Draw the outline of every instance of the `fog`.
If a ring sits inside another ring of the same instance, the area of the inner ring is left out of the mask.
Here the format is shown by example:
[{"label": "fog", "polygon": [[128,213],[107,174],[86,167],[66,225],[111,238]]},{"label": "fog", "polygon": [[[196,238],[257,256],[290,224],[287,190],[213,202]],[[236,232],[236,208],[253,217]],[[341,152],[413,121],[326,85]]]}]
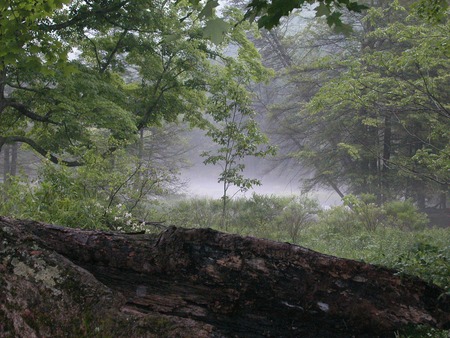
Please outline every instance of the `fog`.
[{"label": "fog", "polygon": [[[199,155],[204,151],[213,149],[211,140],[198,134],[193,136],[190,142],[192,148],[187,155],[188,159],[191,164],[191,168],[186,168],[181,171],[181,180],[185,182],[184,194],[188,197],[201,197],[220,198],[223,194],[223,183],[218,183],[218,178],[221,171],[219,164],[215,165],[207,165],[203,164],[204,158]],[[302,194],[299,173],[302,170],[270,170],[271,165],[274,160],[273,158],[261,159],[256,159],[248,157],[245,160],[246,169],[243,175],[247,178],[256,178],[260,180],[263,185],[257,186],[245,192],[240,192],[234,187],[230,187],[227,195],[236,197],[251,197],[253,193],[259,194],[285,196]],[[317,199],[324,208],[342,204],[340,197],[333,190],[321,190],[310,191],[307,196]]]},{"label": "fog", "polygon": [[[186,183],[185,194],[189,197],[203,197],[220,198],[223,194],[223,184],[217,182],[220,171],[219,167],[207,166],[202,164],[198,164],[190,170],[184,170],[182,173],[182,178]],[[276,175],[270,174],[256,176],[251,176],[251,178],[257,178],[261,180],[262,186],[256,186],[246,192],[238,192],[236,195],[237,188],[230,188],[229,196],[242,197],[251,197],[253,193],[268,195],[288,196],[291,195],[300,195],[302,191],[298,183],[284,179]],[[317,199],[324,208],[342,204],[340,197],[333,191],[319,190],[308,193],[308,196]]]}]

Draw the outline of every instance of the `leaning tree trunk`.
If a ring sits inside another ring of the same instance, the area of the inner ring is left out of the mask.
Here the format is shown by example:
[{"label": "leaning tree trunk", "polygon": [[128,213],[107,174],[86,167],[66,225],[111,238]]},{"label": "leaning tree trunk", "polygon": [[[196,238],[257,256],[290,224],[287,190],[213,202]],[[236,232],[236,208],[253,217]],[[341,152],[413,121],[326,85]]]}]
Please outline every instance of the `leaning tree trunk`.
[{"label": "leaning tree trunk", "polygon": [[117,337],[357,337],[393,336],[413,323],[445,328],[450,326],[450,300],[442,289],[411,276],[400,276],[393,270],[325,255],[295,245],[222,233],[208,229],[192,229],[170,228],[158,235],[128,234],[70,229],[29,221],[19,221],[0,217],[0,337],[58,337],[62,336]]}]

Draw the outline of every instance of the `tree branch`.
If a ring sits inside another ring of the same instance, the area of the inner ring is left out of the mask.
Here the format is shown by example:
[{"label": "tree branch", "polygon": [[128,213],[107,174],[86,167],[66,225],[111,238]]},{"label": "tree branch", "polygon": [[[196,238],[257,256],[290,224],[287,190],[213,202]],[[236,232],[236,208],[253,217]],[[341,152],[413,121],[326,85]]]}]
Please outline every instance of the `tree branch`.
[{"label": "tree branch", "polygon": [[64,165],[70,167],[75,167],[84,165],[84,163],[79,161],[70,161],[62,160],[55,156],[38,144],[33,140],[24,136],[13,136],[1,137],[0,135],[0,152],[4,144],[15,142],[19,142],[28,144],[31,147],[37,152],[54,163]]},{"label": "tree branch", "polygon": [[52,124],[57,125],[61,125],[61,123],[59,122],[54,121],[49,118],[49,116],[44,116],[37,114],[29,109],[23,104],[12,99],[6,99],[6,98],[2,100],[2,103],[0,107],[0,112],[7,107],[9,107],[13,108],[18,112],[23,115],[35,121],[43,122]]},{"label": "tree branch", "polygon": [[104,73],[112,61],[113,58],[115,54],[116,54],[120,47],[121,43],[125,37],[128,32],[128,30],[124,30],[121,34],[114,48],[110,53],[106,61],[102,66],[100,70],[100,73]]}]

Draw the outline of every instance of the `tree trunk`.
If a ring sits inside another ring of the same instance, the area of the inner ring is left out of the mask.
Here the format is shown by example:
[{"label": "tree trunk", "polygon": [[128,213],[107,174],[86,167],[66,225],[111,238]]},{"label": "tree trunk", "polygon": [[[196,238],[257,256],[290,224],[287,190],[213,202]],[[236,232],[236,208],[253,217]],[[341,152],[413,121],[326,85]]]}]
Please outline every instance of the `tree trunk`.
[{"label": "tree trunk", "polygon": [[443,189],[439,196],[439,209],[446,210],[447,208],[447,190],[448,190],[447,186],[445,186],[445,190]]},{"label": "tree trunk", "polygon": [[383,151],[381,173],[380,196],[379,206],[387,201],[387,194],[389,190],[389,163],[391,155],[392,130],[391,115],[387,112],[384,119],[383,140]]},{"label": "tree trunk", "polygon": [[344,194],[333,180],[327,176],[324,176],[326,181],[330,187],[332,187],[334,191],[338,194],[341,199],[342,199],[346,196]]},{"label": "tree trunk", "polygon": [[10,173],[10,146],[11,145],[7,144],[3,146],[4,154],[4,161],[3,168],[4,166],[3,176],[4,174],[3,181],[5,183],[7,183]]},{"label": "tree trunk", "polygon": [[13,177],[17,175],[17,166],[18,148],[18,144],[19,143],[15,142],[11,145],[11,152],[10,171],[10,175]]},{"label": "tree trunk", "polygon": [[139,131],[138,151],[138,158],[141,162],[143,160],[144,154],[144,128],[141,128]]},{"label": "tree trunk", "polygon": [[424,211],[426,208],[426,199],[425,194],[423,191],[423,184],[420,182],[415,185],[416,189],[416,194],[417,206],[420,211]]},{"label": "tree trunk", "polygon": [[185,229],[172,227],[158,235],[128,234],[70,229],[29,221],[19,221],[0,217],[0,337],[84,336],[147,337],[392,337],[410,324],[420,324],[448,328],[450,324],[450,300],[443,290],[414,277],[397,275],[396,271],[321,254],[298,246],[266,240],[226,234],[208,229]]}]

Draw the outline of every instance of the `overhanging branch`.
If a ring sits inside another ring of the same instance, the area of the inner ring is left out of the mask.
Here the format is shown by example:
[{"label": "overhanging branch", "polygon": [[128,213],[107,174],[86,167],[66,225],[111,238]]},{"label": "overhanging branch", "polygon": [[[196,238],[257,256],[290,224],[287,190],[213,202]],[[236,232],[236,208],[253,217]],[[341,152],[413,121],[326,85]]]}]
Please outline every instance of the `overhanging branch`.
[{"label": "overhanging branch", "polygon": [[69,161],[63,160],[55,156],[38,144],[33,140],[27,137],[21,136],[15,136],[1,137],[0,135],[0,152],[3,146],[3,145],[8,143],[19,142],[27,144],[31,147],[37,152],[44,157],[48,159],[55,164],[59,164],[64,165],[70,167],[75,167],[84,165],[84,163],[79,161]]},{"label": "overhanging branch", "polygon": [[3,99],[2,105],[1,106],[1,110],[5,109],[6,107],[10,107],[15,109],[16,111],[25,116],[35,121],[47,123],[57,125],[61,125],[61,123],[54,121],[47,116],[43,116],[36,113],[27,108],[24,104],[11,99]]}]

